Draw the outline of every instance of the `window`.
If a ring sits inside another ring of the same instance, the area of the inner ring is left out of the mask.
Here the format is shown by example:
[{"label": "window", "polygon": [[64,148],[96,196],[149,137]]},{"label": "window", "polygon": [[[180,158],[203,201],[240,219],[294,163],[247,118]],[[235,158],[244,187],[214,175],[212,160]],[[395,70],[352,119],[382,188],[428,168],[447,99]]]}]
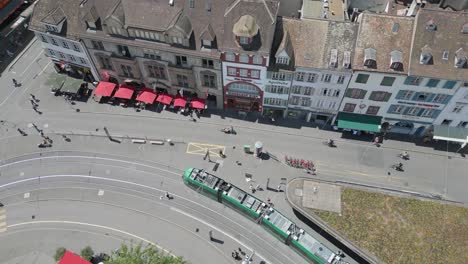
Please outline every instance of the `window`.
[{"label": "window", "polygon": [[448,95],[444,94],[437,94],[434,98],[432,102],[435,103],[445,103],[448,98]]},{"label": "window", "polygon": [[96,41],[92,40],[91,42],[94,49],[103,50],[104,50],[104,47],[102,42],[100,41]]},{"label": "window", "polygon": [[178,75],[176,75],[178,86],[183,87],[189,87],[188,78],[187,76],[183,75],[176,74]]},{"label": "window", "polygon": [[391,105],[389,108],[388,113],[397,114],[401,114],[405,108],[403,105]]},{"label": "window", "polygon": [[286,77],[284,72],[273,72],[271,76],[271,79],[276,80],[285,80],[285,76]]},{"label": "window", "polygon": [[460,113],[463,109],[465,105],[461,104],[457,104],[453,109],[452,112],[455,113]]},{"label": "window", "polygon": [[58,52],[60,58],[65,59],[66,58],[64,53],[60,52]]},{"label": "window", "polygon": [[367,74],[358,74],[355,81],[357,83],[363,83],[363,84],[367,83],[368,79],[369,79],[369,75]]},{"label": "window", "polygon": [[239,74],[241,77],[247,77],[248,75],[248,70],[246,69],[240,69]]},{"label": "window", "polygon": [[214,64],[213,60],[203,59],[202,60],[202,66],[206,68],[214,68]]},{"label": "window", "polygon": [[363,90],[364,89],[348,88],[345,93],[345,96],[348,97],[356,99],[362,99],[364,98],[367,91]]},{"label": "window", "polygon": [[104,69],[113,70],[113,68],[110,62],[109,58],[105,57],[97,57],[101,65],[101,68]]},{"label": "window", "polygon": [[291,93],[296,94],[301,94],[301,90],[303,88],[300,86],[292,86]]},{"label": "window", "polygon": [[255,64],[262,65],[263,63],[263,57],[261,56],[254,56],[253,59],[253,63]]},{"label": "window", "polygon": [[81,64],[87,64],[85,59],[84,58],[78,57],[79,60]]},{"label": "window", "polygon": [[345,79],[345,76],[344,75],[340,75],[338,78],[337,83],[339,84],[343,84]]},{"label": "window", "polygon": [[52,38],[50,38],[53,45],[58,46],[59,46],[57,42],[54,38],[50,37]]},{"label": "window", "polygon": [[194,0],[189,0],[189,6],[190,8],[194,8]]},{"label": "window", "polygon": [[58,32],[58,27],[47,25],[45,25],[48,31],[57,32]]},{"label": "window", "polygon": [[300,97],[296,96],[292,96],[290,99],[289,103],[293,105],[298,105],[299,103],[299,101]]},{"label": "window", "polygon": [[439,79],[429,79],[429,80],[426,85],[428,87],[436,87],[440,81]]},{"label": "window", "polygon": [[216,76],[212,74],[203,74],[203,86],[213,88],[217,87],[216,86]]},{"label": "window", "polygon": [[377,115],[378,111],[379,111],[380,107],[376,106],[369,106],[366,112],[366,114],[371,115]]},{"label": "window", "polygon": [[239,62],[244,63],[249,63],[249,56],[245,54],[241,54],[239,57]]},{"label": "window", "polygon": [[109,33],[116,35],[122,35],[122,32],[120,28],[112,27],[110,27],[110,31],[112,31]]},{"label": "window", "polygon": [[394,77],[384,76],[380,84],[382,86],[392,86],[396,78]]},{"label": "window", "polygon": [[272,85],[267,85],[265,89],[266,89],[266,92],[280,94],[288,94],[289,92],[289,88],[280,86]]},{"label": "window", "polygon": [[429,95],[428,93],[420,93],[416,96],[415,100],[420,101],[426,101]]},{"label": "window", "polygon": [[304,87],[304,95],[311,95],[312,93],[312,88],[310,87]]},{"label": "window", "polygon": [[228,61],[235,61],[235,54],[231,53],[226,53],[225,56],[225,60]]},{"label": "window", "polygon": [[421,115],[423,117],[432,117],[434,115],[435,111],[435,110],[431,108],[426,108],[428,109],[424,109]]},{"label": "window", "polygon": [[325,96],[326,96],[329,91],[329,89],[327,88],[323,88],[322,91],[322,95]]},{"label": "window", "polygon": [[172,37],[172,42],[173,44],[177,44],[182,45],[183,43],[183,38],[179,37]]},{"label": "window", "polygon": [[453,120],[444,119],[441,124],[444,125],[450,125],[450,124],[452,121]]},{"label": "window", "polygon": [[238,75],[236,73],[236,68],[230,67],[228,67],[228,75],[230,76],[234,76]]},{"label": "window", "polygon": [[330,82],[331,80],[332,75],[330,74],[323,74],[322,77],[322,81],[325,82]]},{"label": "window", "polygon": [[206,48],[211,48],[212,44],[212,41],[203,39],[202,42],[202,46]]},{"label": "window", "polygon": [[143,49],[144,57],[149,59],[156,60],[161,60],[161,56],[156,54],[158,53],[157,52],[149,49]]},{"label": "window", "polygon": [[347,102],[344,106],[343,111],[346,112],[354,112],[354,110],[356,106],[356,104],[348,103]]},{"label": "window", "polygon": [[68,55],[70,60],[70,61],[75,62],[76,62],[76,58],[72,55]]},{"label": "window", "polygon": [[147,66],[148,72],[150,77],[160,79],[166,79],[165,72],[165,68],[161,66],[155,65],[149,65]]},{"label": "window", "polygon": [[296,75],[296,81],[304,81],[304,73],[302,72],[297,72]]},{"label": "window", "polygon": [[185,56],[176,56],[176,65],[181,66],[187,66],[187,57]]},{"label": "window", "polygon": [[239,37],[239,43],[242,45],[246,45],[250,43],[250,38],[248,37],[241,37],[243,36]]},{"label": "window", "polygon": [[446,81],[442,88],[449,89],[455,88],[453,87],[455,86],[457,82],[455,81]]},{"label": "window", "polygon": [[409,76],[405,79],[404,84],[407,85],[419,85],[423,79],[424,78],[419,77]]},{"label": "window", "polygon": [[53,56],[56,56],[55,52],[53,51],[55,50],[49,49],[48,50],[49,54]]},{"label": "window", "polygon": [[391,95],[391,93],[389,93],[382,91],[375,91],[371,93],[369,97],[369,100],[378,101],[388,101]]},{"label": "window", "polygon": [[339,97],[340,93],[340,90],[336,89],[333,91],[333,92],[332,96],[335,97]]},{"label": "window", "polygon": [[289,63],[289,59],[286,57],[277,57],[276,59],[276,63],[279,64],[285,64],[285,65]]},{"label": "window", "polygon": [[42,42],[47,43],[48,43],[46,36],[45,36],[41,34],[40,34]]},{"label": "window", "polygon": [[400,90],[397,95],[396,98],[397,99],[410,100],[414,93],[413,91],[407,90]]},{"label": "window", "polygon": [[258,70],[251,70],[251,78],[260,78],[260,71]]},{"label": "window", "polygon": [[120,65],[121,67],[122,73],[124,76],[134,78],[133,72],[132,71],[132,67],[128,65]]},{"label": "window", "polygon": [[307,97],[302,97],[301,104],[301,106],[307,107],[311,105],[311,99]]},{"label": "window", "polygon": [[468,122],[464,121],[460,121],[458,125],[456,126],[461,127],[467,128],[466,127],[468,126]]},{"label": "window", "polygon": [[122,56],[124,56],[130,58],[131,55],[130,54],[129,50],[127,46],[119,45],[117,45],[118,54]]},{"label": "window", "polygon": [[60,41],[62,42],[62,46],[67,49],[69,49],[69,46],[67,42],[65,41]]},{"label": "window", "polygon": [[287,101],[282,99],[276,98],[264,98],[264,102],[265,104],[274,105],[283,106],[287,105]]},{"label": "window", "polygon": [[74,43],[73,42],[73,47],[74,51],[79,52],[81,52],[80,48],[79,47],[79,46]]},{"label": "window", "polygon": [[309,73],[307,78],[307,82],[316,82],[317,74],[311,73]]},{"label": "window", "polygon": [[408,115],[412,116],[417,115],[420,109],[421,108],[415,107],[409,107],[407,113],[406,111],[406,115]]}]

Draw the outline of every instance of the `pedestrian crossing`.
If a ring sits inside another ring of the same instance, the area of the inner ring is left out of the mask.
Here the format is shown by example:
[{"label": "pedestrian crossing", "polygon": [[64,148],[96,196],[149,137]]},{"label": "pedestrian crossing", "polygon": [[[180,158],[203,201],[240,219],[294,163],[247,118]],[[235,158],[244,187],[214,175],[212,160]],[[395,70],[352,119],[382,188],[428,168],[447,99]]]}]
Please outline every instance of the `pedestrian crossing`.
[{"label": "pedestrian crossing", "polygon": [[6,211],[5,209],[0,207],[0,233],[5,232],[7,228],[6,219]]}]

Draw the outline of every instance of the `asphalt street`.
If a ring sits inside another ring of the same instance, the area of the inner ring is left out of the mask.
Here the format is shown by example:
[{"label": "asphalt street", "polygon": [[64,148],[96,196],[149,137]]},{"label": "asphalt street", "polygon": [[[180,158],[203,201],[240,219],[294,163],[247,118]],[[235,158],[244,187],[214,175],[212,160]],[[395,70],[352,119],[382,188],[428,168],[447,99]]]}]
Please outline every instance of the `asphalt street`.
[{"label": "asphalt street", "polygon": [[[468,168],[466,160],[455,154],[414,145],[410,143],[387,140],[380,149],[367,142],[341,139],[339,133],[308,127],[290,128],[257,123],[215,115],[192,122],[182,115],[167,111],[159,113],[150,111],[137,112],[133,109],[96,103],[92,99],[72,105],[60,97],[53,96],[45,83],[49,75],[54,72],[51,63],[43,54],[40,42],[31,45],[27,52],[5,71],[0,79],[0,120],[5,120],[0,125],[0,156],[3,164],[24,160],[28,161],[0,168],[0,182],[4,184],[22,179],[58,175],[75,175],[111,178],[160,188],[169,184],[168,188],[177,195],[191,197],[185,202],[202,200],[200,204],[212,206],[210,213],[222,210],[217,203],[191,193],[173,173],[179,173],[187,167],[213,168],[213,163],[203,160],[203,155],[187,153],[189,143],[217,145],[225,149],[226,160],[212,155],[212,160],[221,160],[221,165],[216,174],[247,190],[252,182],[245,182],[244,173],[252,173],[254,183],[265,187],[268,178],[271,186],[276,187],[286,180],[302,175],[330,181],[342,181],[441,196],[447,199],[467,203],[468,199],[464,189],[468,184],[468,180],[465,176]],[[169,228],[149,233],[143,230],[144,224],[134,226],[128,224],[129,208],[150,205],[155,208],[141,208],[143,212],[154,210],[167,214],[167,221],[182,221],[187,223],[186,229],[194,230],[195,223],[192,216],[196,215],[212,226],[217,227],[238,239],[248,238],[248,245],[262,254],[276,259],[273,263],[301,263],[302,259],[291,262],[284,256],[272,253],[272,249],[283,245],[255,225],[249,231],[256,233],[255,237],[250,237],[249,232],[229,223],[229,218],[252,227],[243,217],[224,210],[218,217],[229,216],[224,222],[209,218],[207,211],[191,212],[188,216],[172,209],[187,210],[193,205],[168,206],[164,203],[160,204],[159,196],[148,198],[148,189],[140,186],[122,187],[123,182],[109,184],[98,178],[54,177],[40,183],[28,181],[14,186],[22,191],[15,196],[10,187],[1,189],[0,198],[19,199],[20,193],[31,192],[35,188],[42,196],[57,194],[58,199],[33,202],[36,208],[43,208],[50,217],[45,217],[49,222],[64,216],[57,207],[77,208],[79,212],[70,219],[103,224],[107,219],[114,226],[127,227],[143,237],[148,234],[151,240],[166,246],[175,253],[183,255],[186,249],[177,243],[171,243]],[[246,144],[253,145],[258,140],[263,141],[266,150],[282,161],[285,155],[311,160],[317,164],[317,176],[310,176],[299,170],[288,167],[274,159],[260,160],[243,153],[242,146]],[[106,196],[132,195],[127,201],[132,204],[124,208],[113,206],[109,213],[113,218],[93,218],[91,214],[104,210],[104,206],[94,200],[97,190],[94,185],[105,189]],[[277,207],[294,221],[300,223],[284,200],[283,193],[263,191],[256,194],[261,199],[271,198]],[[18,202],[12,210],[8,209],[7,216],[10,222],[10,215],[19,221],[31,221],[32,203]],[[175,146],[136,145],[131,143],[130,138],[170,139],[176,142]],[[403,149],[410,152],[411,160],[405,163],[405,172],[390,171],[390,166],[400,160],[396,157]],[[38,149],[36,145],[41,141],[37,130],[33,127],[33,123],[55,142],[50,149]],[[155,178],[152,169],[138,164],[144,161],[163,167],[172,172],[159,172]],[[239,242],[227,236],[225,246],[214,245],[228,256],[232,246]],[[196,259],[218,257],[219,250],[212,250],[205,256],[200,252],[191,252]],[[111,154],[132,163],[106,161],[95,158]],[[31,109],[30,94],[34,94],[39,100],[40,115]],[[178,230],[176,234],[196,244],[198,237]],[[232,124],[238,135],[226,135],[219,130]],[[322,144],[327,138],[334,138],[339,148],[332,149]],[[110,141],[103,130],[104,126],[108,128],[111,135],[121,140],[121,144]],[[10,260],[23,256],[12,249],[6,249]],[[136,213],[130,213],[136,216],[136,223],[143,223],[149,217]],[[256,236],[265,239],[275,247],[254,240]],[[21,87],[13,87],[11,77],[20,81]],[[293,259],[298,256],[286,247],[285,252]],[[28,134],[25,138],[17,132],[18,127]],[[76,200],[77,193],[82,193],[86,199]],[[57,157],[49,159],[39,159],[37,155]],[[69,191],[80,182],[79,191]],[[71,141],[65,142],[61,134],[66,134]],[[8,228],[8,232],[0,235],[0,239],[8,235],[12,228]],[[92,213],[85,213],[88,206],[93,209]],[[138,201],[144,197],[148,203]],[[116,184],[122,189],[114,190]],[[24,216],[21,211],[29,211]],[[234,236],[242,234],[240,238]]]}]

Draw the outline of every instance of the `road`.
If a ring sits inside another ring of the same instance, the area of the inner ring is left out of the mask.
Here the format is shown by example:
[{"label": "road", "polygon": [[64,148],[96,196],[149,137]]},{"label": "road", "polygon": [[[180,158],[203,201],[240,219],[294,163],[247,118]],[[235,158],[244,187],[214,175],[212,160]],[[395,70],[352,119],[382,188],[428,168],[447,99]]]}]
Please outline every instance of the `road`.
[{"label": "road", "polygon": [[[416,146],[410,143],[387,140],[381,149],[366,142],[341,139],[339,133],[305,126],[299,127],[285,127],[248,121],[212,114],[192,122],[185,117],[169,111],[159,113],[151,111],[136,112],[134,109],[95,103],[92,99],[72,105],[61,98],[53,96],[45,83],[49,75],[54,71],[48,59],[44,57],[39,42],[35,42],[15,64],[10,66],[11,71],[5,71],[0,79],[0,119],[5,121],[0,125],[0,157],[2,161],[32,153],[61,151],[82,152],[91,155],[103,155],[110,154],[139,162],[148,161],[173,168],[179,171],[189,167],[211,168],[213,164],[203,160],[201,155],[187,153],[188,144],[214,144],[225,148],[227,159],[212,157],[222,163],[216,174],[247,190],[250,184],[244,180],[244,173],[253,173],[255,184],[265,185],[269,177],[272,186],[280,185],[283,178],[287,180],[299,176],[309,176],[299,170],[290,168],[272,159],[260,160],[242,152],[242,146],[246,144],[253,145],[258,139],[263,142],[266,150],[282,160],[284,155],[313,160],[319,169],[316,178],[333,181],[343,181],[442,196],[447,199],[467,203],[468,199],[463,187],[468,184],[468,179],[464,176],[468,166],[466,160],[452,153]],[[278,208],[294,221],[300,223],[286,203],[282,193],[260,192],[256,196],[262,199],[271,198]],[[171,139],[177,143],[173,146],[132,145],[129,138]],[[32,122],[54,140],[54,146],[47,150],[39,150],[36,146],[40,138]],[[405,162],[405,172],[396,172],[389,169],[392,164],[399,161],[397,155],[403,150],[409,150],[412,160]],[[89,174],[89,164],[85,164],[88,169],[77,173],[81,175],[108,176],[116,177],[121,172],[113,167],[101,170],[99,174]],[[55,162],[44,175],[70,175],[70,166],[61,167]],[[39,108],[42,114],[33,112],[29,98],[31,93],[40,99]],[[106,126],[113,137],[125,137],[120,144],[109,141],[103,130]],[[218,130],[224,127],[233,125],[238,135],[226,135]],[[329,148],[321,143],[328,138],[335,138],[338,148]],[[24,176],[25,170],[11,174],[11,181]],[[22,87],[12,87],[11,77],[21,81]],[[26,138],[19,135],[16,128],[20,128],[29,134]],[[173,186],[172,192],[178,192],[185,188],[179,184]],[[71,142],[64,141],[60,134],[67,134]],[[0,169],[2,182],[6,173]],[[132,176],[122,174],[123,180]],[[236,161],[240,161],[243,166],[237,166]],[[154,187],[156,181],[147,183]],[[30,168],[36,172],[36,164]],[[37,177],[34,172],[29,177]],[[75,167],[81,162],[74,162]]]}]

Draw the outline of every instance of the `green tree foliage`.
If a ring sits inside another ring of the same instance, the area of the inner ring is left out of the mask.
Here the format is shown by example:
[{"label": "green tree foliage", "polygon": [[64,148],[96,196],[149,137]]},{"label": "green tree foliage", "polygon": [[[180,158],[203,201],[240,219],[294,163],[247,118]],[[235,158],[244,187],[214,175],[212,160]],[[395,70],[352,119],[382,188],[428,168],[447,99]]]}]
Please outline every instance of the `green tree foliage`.
[{"label": "green tree foliage", "polygon": [[90,261],[92,258],[94,254],[94,253],[93,249],[89,246],[87,246],[81,250],[81,254],[80,254],[83,259]]},{"label": "green tree foliage", "polygon": [[136,246],[132,246],[122,245],[118,251],[112,253],[109,260],[104,263],[107,264],[189,264],[180,257],[176,257],[165,253],[161,251],[153,245],[149,245],[144,247],[140,244]]},{"label": "green tree foliage", "polygon": [[56,252],[54,256],[55,261],[59,261],[61,258],[62,260],[62,258],[66,251],[66,248],[62,247],[60,247],[56,249]]}]

